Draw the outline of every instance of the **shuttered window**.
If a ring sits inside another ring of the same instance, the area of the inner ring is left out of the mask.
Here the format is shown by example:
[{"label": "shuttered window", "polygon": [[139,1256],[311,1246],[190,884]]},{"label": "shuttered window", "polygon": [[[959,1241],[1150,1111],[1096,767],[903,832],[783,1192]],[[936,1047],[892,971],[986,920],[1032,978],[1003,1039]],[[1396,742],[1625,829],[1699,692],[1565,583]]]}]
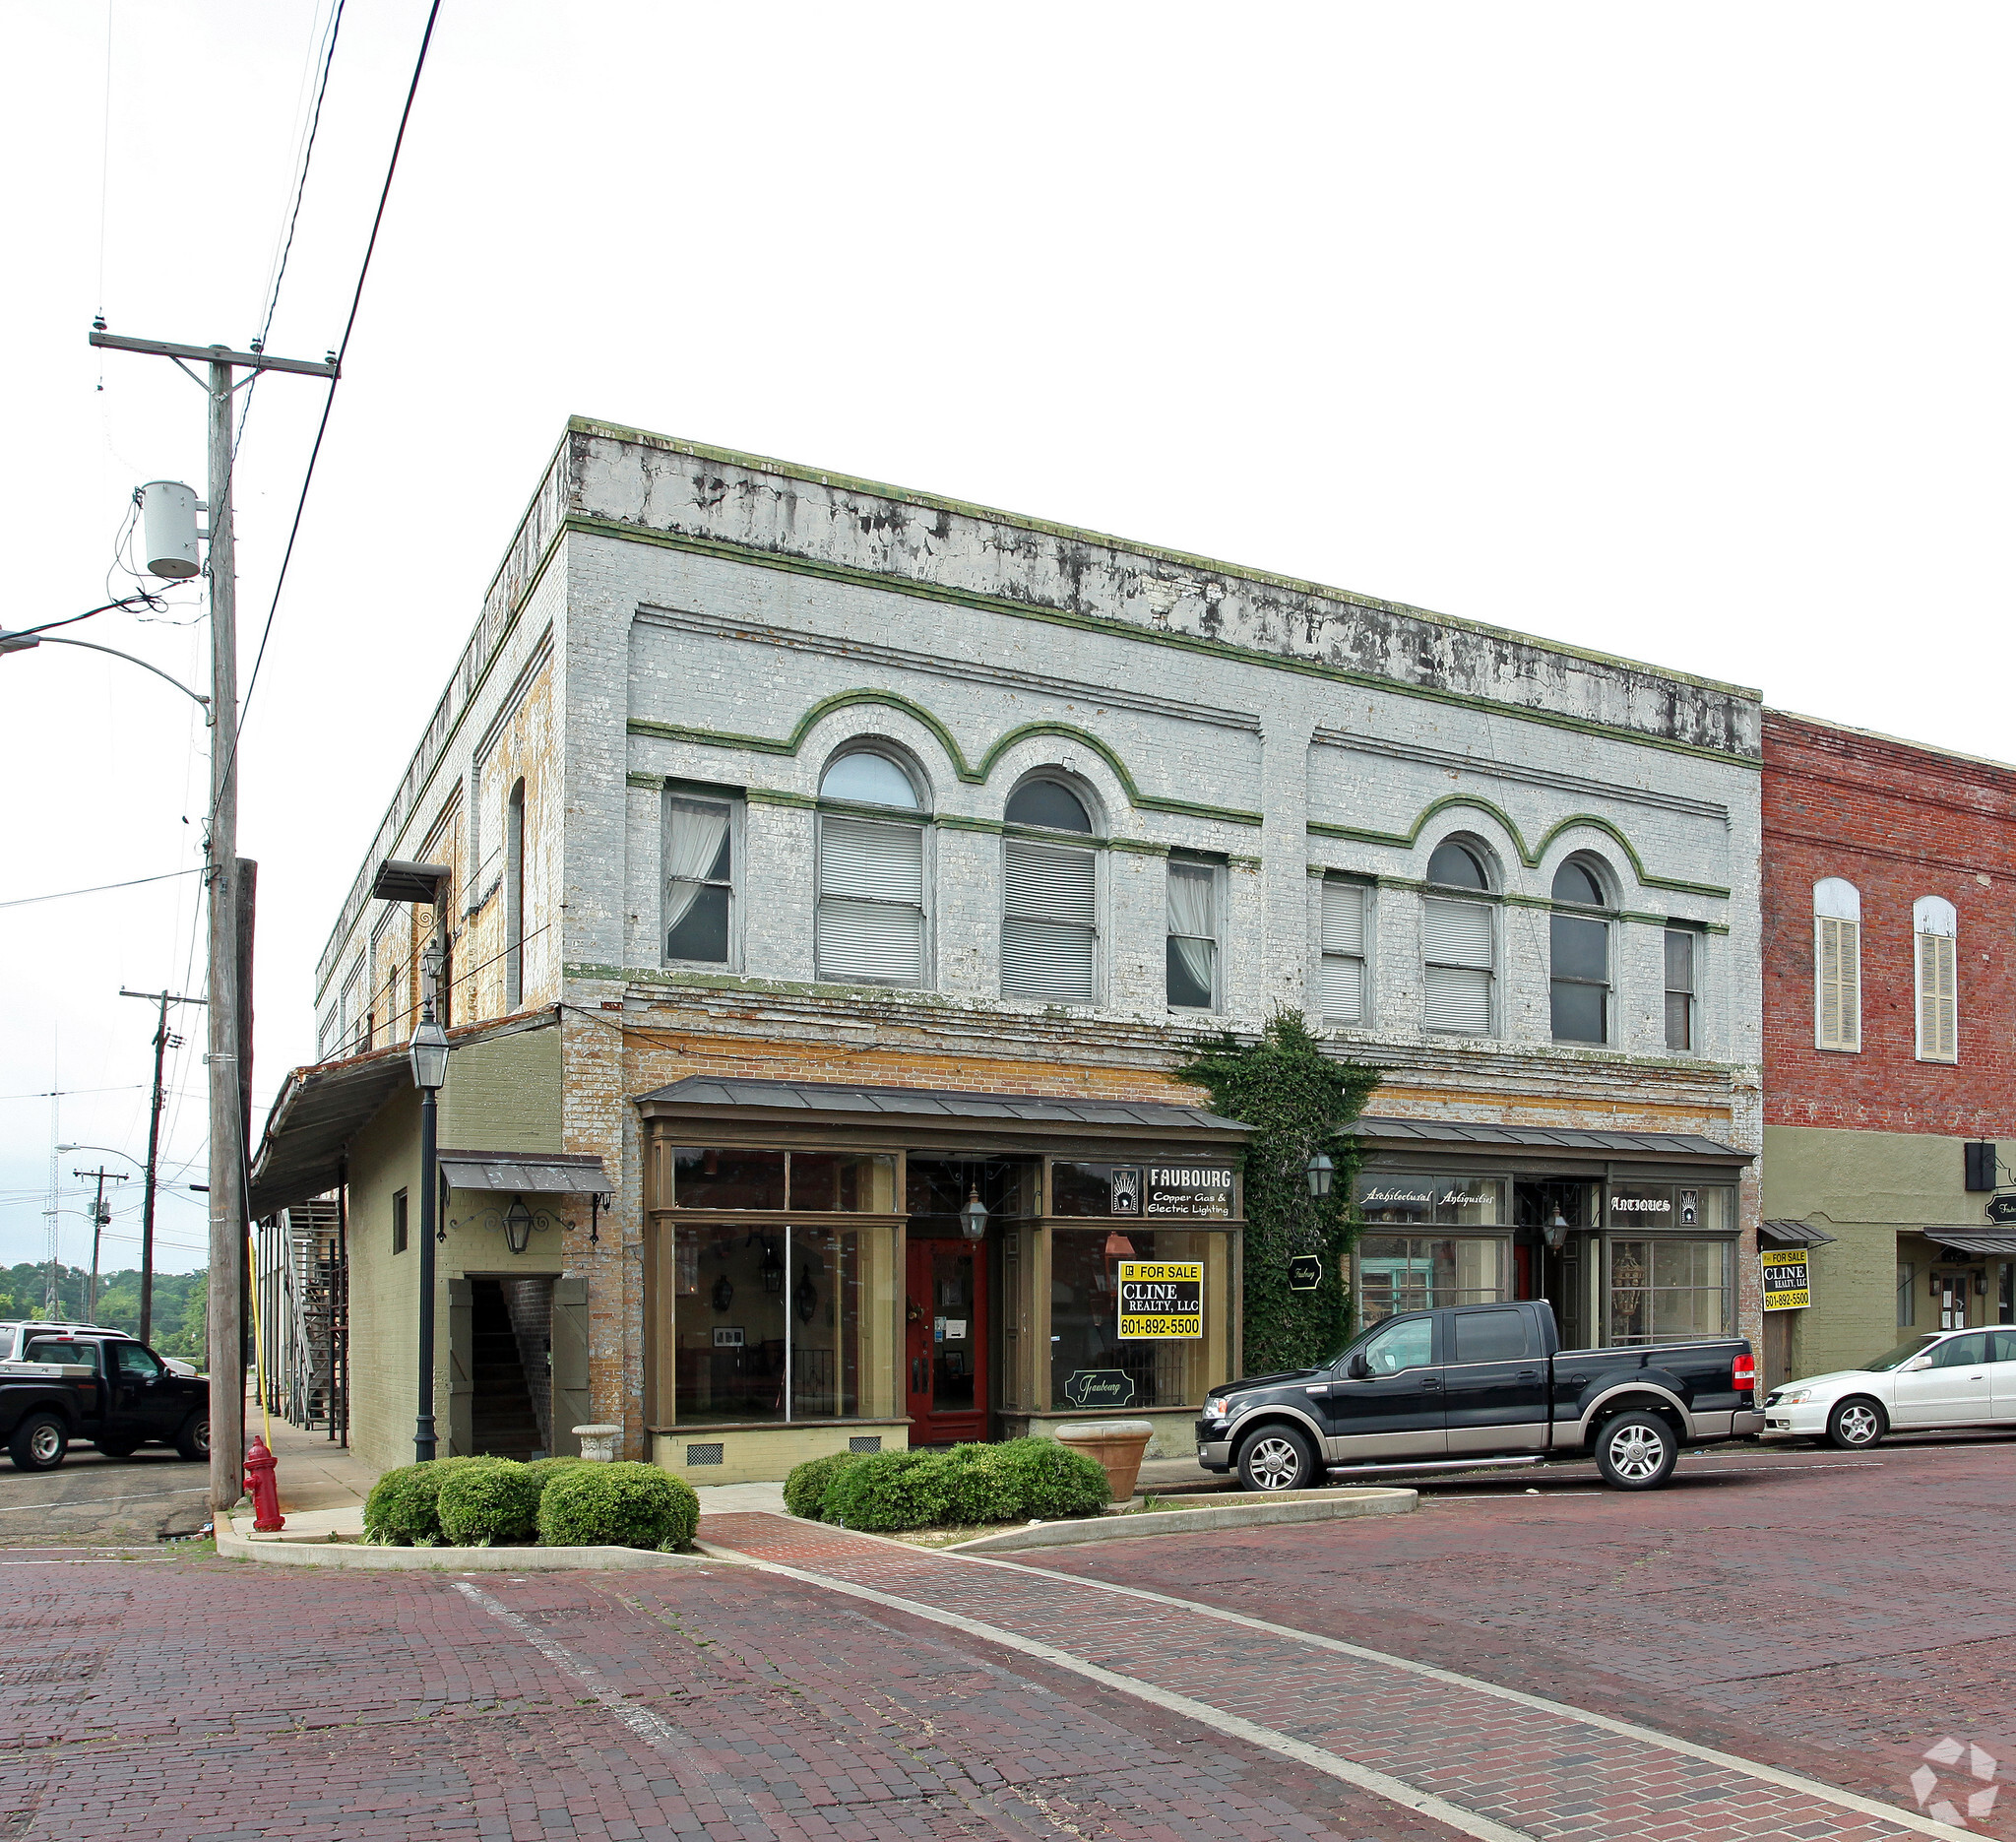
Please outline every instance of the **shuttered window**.
[{"label": "shuttered window", "polygon": [[1327,879],[1322,885],[1322,921],[1320,991],[1323,1017],[1333,1022],[1356,1025],[1365,1020],[1366,890],[1362,884]]},{"label": "shuttered window", "polygon": [[914,986],[924,983],[923,838],[921,827],[822,814],[819,819],[818,893],[816,927],[817,976],[822,980]]},{"label": "shuttered window", "polygon": [[1951,1063],[1957,1060],[1957,917],[1952,905],[1940,897],[1922,898],[1915,906],[1918,1059]]},{"label": "shuttered window", "polygon": [[1004,842],[1004,908],[1002,929],[1002,989],[1005,994],[1075,1003],[1095,1001],[1096,966],[1096,859],[1093,852],[1050,847],[1012,840]]},{"label": "shuttered window", "polygon": [[1859,1047],[1858,922],[1828,916],[1816,917],[1816,1045],[1823,1049],[1858,1050]]},{"label": "shuttered window", "polygon": [[1493,911],[1489,905],[1428,898],[1423,901],[1425,1027],[1433,1031],[1479,1036],[1491,1034],[1493,952]]}]

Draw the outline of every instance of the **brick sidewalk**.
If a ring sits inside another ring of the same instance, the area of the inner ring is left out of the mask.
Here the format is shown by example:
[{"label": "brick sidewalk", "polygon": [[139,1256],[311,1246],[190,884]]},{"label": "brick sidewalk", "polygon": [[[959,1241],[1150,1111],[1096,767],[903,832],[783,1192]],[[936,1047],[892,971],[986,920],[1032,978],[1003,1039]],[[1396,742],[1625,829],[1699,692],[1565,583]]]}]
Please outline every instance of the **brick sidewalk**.
[{"label": "brick sidewalk", "polygon": [[765,1515],[709,1518],[702,1536],[725,1549],[920,1612],[958,1620],[966,1632],[1037,1647],[1165,1698],[1181,1697],[1205,1723],[1223,1715],[1250,1724],[1243,1737],[1329,1758],[1343,1775],[1362,1767],[1444,1803],[1440,1815],[1478,1835],[1575,1839],[1579,1842],[1885,1842],[1912,1834],[1960,1834],[1900,1810],[1893,1818],[1857,1810],[1853,1795],[1776,1781],[1772,1768],[1718,1761],[1679,1742],[1618,1730],[1616,1725],[1431,1669],[1188,1605],[1017,1564],[962,1559]]}]

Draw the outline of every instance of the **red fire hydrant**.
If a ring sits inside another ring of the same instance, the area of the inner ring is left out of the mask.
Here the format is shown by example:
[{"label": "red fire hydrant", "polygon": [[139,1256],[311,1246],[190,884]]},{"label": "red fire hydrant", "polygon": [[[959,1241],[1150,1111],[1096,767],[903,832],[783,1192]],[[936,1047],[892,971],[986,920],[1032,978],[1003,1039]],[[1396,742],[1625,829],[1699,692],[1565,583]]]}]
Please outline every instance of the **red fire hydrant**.
[{"label": "red fire hydrant", "polygon": [[276,1478],[277,1461],[264,1440],[255,1434],[248,1445],[245,1458],[243,1488],[252,1500],[255,1510],[254,1529],[259,1532],[278,1532],[285,1526],[280,1507]]}]

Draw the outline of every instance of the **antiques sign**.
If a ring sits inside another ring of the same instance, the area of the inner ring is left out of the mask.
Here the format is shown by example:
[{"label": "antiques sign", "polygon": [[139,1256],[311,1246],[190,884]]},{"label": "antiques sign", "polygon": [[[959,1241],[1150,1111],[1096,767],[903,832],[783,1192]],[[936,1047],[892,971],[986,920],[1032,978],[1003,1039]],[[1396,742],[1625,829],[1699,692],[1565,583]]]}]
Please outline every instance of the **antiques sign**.
[{"label": "antiques sign", "polygon": [[1197,1339],[1202,1337],[1203,1262],[1129,1260],[1118,1260],[1118,1337],[1122,1340]]}]

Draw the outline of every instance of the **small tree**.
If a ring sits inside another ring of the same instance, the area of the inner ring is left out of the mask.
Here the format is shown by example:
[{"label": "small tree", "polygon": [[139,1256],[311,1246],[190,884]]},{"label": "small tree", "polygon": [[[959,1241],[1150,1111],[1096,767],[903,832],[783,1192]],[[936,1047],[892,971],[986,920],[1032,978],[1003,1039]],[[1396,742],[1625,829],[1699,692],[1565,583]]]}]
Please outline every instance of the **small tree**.
[{"label": "small tree", "polygon": [[[1281,1010],[1270,1019],[1257,1042],[1243,1046],[1228,1033],[1199,1042],[1194,1059],[1174,1070],[1175,1077],[1205,1090],[1215,1111],[1252,1127],[1245,1163],[1244,1366],[1249,1374],[1313,1366],[1334,1354],[1353,1326],[1355,1304],[1349,1286],[1350,1257],[1356,1227],[1351,1197],[1359,1158],[1351,1129],[1385,1071],[1325,1055],[1299,1012]],[[1319,1149],[1332,1157],[1336,1168],[1330,1195],[1320,1201],[1309,1196],[1306,1166]],[[1314,1253],[1322,1262],[1322,1282],[1312,1291],[1291,1290],[1290,1261],[1294,1255]]]}]

